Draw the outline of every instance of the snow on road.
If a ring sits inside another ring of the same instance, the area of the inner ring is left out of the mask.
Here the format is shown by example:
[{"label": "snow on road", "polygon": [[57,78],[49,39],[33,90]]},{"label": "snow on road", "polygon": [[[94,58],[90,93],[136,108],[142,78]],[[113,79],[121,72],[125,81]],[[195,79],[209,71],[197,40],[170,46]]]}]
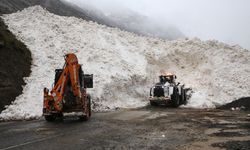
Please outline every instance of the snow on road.
[{"label": "snow on road", "polygon": [[92,96],[95,110],[100,111],[119,107],[126,108],[138,107],[146,105],[150,87],[157,81],[157,77],[162,69],[174,72],[177,76],[177,80],[194,90],[193,96],[188,103],[187,107],[202,108],[212,108],[218,105],[227,103],[244,96],[250,96],[250,52],[238,46],[230,46],[214,40],[208,41],[202,41],[196,38],[192,39],[183,39],[172,41],[166,41],[161,39],[139,36],[135,34],[104,26],[93,22],[89,22],[73,17],[64,17],[55,15],[50,13],[46,10],[39,6],[34,6],[19,12],[2,16],[5,22],[13,33],[31,50],[33,59],[31,76],[25,79],[27,84],[23,90],[23,94],[17,97],[15,101],[0,114],[0,118],[7,120],[16,119],[27,119],[40,117],[42,113],[43,89],[45,87],[51,88],[54,76],[54,69],[62,67],[64,62],[63,55],[69,52],[76,53],[85,73],[94,73],[94,88],[89,90]]}]

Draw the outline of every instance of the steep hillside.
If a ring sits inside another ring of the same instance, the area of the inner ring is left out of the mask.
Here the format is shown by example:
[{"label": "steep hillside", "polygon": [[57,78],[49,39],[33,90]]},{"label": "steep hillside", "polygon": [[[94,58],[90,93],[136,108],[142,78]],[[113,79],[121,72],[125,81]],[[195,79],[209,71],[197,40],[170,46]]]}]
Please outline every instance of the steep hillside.
[{"label": "steep hillside", "polygon": [[[70,5],[76,9],[79,7],[82,9],[78,9],[80,11],[92,18],[94,21],[104,25],[112,27],[116,27],[123,30],[146,36],[162,38],[162,39],[173,40],[180,38],[184,38],[185,36],[177,27],[169,24],[163,23],[157,23],[153,20],[147,16],[142,14],[127,7],[120,5],[116,7],[112,6],[109,7],[113,9],[106,10],[104,9],[108,6],[105,6],[105,2],[100,2],[99,6],[103,6],[102,7],[98,7],[94,5],[93,6],[93,2],[83,1],[79,2],[68,0],[60,0],[67,5]],[[104,6],[101,5],[104,4]]]},{"label": "steep hillside", "polygon": [[2,19],[0,17],[0,72],[0,112],[3,110],[5,105],[9,105],[16,97],[22,93],[22,87],[25,83],[24,82],[23,77],[28,77],[31,71],[30,69],[31,63],[31,54],[30,52],[22,42],[18,41],[15,37],[7,28],[4,23]]},{"label": "steep hillside", "polygon": [[9,28],[21,41],[25,43],[32,52],[33,59],[32,72],[26,81],[27,85],[24,88],[23,94],[18,97],[14,103],[1,113],[0,118],[5,119],[27,119],[40,117],[42,112],[42,89],[46,87],[50,88],[53,81],[54,73],[54,69],[62,67],[64,61],[63,56],[65,53],[72,52],[76,53],[85,72],[94,74],[94,89],[91,90],[95,110],[100,111],[122,107],[123,108],[131,108],[140,106],[144,106],[148,103],[147,98],[150,88],[155,81],[158,75],[160,70],[164,69],[173,72],[177,75],[178,80],[194,90],[193,96],[186,107],[205,108],[210,108],[227,103],[241,97],[245,97],[250,95],[250,52],[237,46],[232,47],[214,40],[210,41],[202,41],[198,39],[182,39],[174,41],[167,41],[160,39],[140,36],[114,28],[110,28],[105,26],[72,17],[62,17],[50,13],[39,6],[35,6],[13,14],[3,16],[5,23],[8,24]]},{"label": "steep hillside", "polygon": [[[24,84],[23,77],[27,77],[29,75],[31,66],[31,54],[29,50],[20,42],[16,40],[15,36],[10,33],[1,18],[0,23],[1,30],[0,31],[1,36],[0,37],[0,46],[1,54],[0,58],[1,62],[0,67],[0,100],[1,98],[0,105],[0,112],[3,110],[5,105],[9,105],[18,95],[22,93],[22,87]],[[73,6],[63,3],[59,0],[0,0],[0,15],[12,13],[34,5],[40,5],[48,10],[53,13],[64,16],[73,16],[82,18],[87,20],[91,18],[89,17],[81,11],[78,11],[77,6]]]}]

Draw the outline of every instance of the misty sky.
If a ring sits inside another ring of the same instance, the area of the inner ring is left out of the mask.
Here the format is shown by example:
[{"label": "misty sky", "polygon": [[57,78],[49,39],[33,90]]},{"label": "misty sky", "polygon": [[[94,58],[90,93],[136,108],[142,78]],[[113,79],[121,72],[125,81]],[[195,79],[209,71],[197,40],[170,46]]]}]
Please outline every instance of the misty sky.
[{"label": "misty sky", "polygon": [[204,40],[211,39],[216,39],[223,42],[231,44],[238,44],[247,49],[250,50],[250,0],[66,0],[77,4],[80,6],[88,5],[88,7],[94,7],[101,10],[106,13],[111,13],[120,14],[124,12],[124,8],[128,8],[139,13],[148,17],[151,21],[155,23],[160,24],[172,25],[176,27],[188,37],[198,37]]}]

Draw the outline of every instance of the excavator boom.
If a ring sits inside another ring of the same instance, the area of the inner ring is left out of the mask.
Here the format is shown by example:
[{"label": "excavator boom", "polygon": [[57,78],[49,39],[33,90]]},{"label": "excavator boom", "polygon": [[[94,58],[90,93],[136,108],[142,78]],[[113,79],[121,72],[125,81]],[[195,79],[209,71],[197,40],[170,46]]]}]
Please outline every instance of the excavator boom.
[{"label": "excavator boom", "polygon": [[[46,116],[60,115],[61,116],[65,111],[70,112],[72,111],[83,112],[88,118],[90,113],[89,111],[90,107],[87,105],[90,105],[90,98],[91,97],[86,94],[86,88],[88,87],[92,87],[93,81],[93,75],[86,75],[86,82],[84,81],[85,77],[81,68],[81,66],[78,62],[78,60],[75,54],[71,53],[65,55],[65,63],[63,69],[58,69],[60,74],[58,75],[56,73],[56,77],[59,76],[60,77],[55,79],[55,81],[54,86],[49,95],[49,90],[46,88],[44,88],[44,104],[43,113],[47,121]],[[82,85],[85,84],[87,85]]]}]

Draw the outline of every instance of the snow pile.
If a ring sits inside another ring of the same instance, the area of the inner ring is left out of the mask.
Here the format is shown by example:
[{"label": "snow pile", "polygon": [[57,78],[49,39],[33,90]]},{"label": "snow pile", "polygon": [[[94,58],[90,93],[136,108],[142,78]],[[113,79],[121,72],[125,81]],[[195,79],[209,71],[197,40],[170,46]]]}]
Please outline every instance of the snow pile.
[{"label": "snow pile", "polygon": [[232,47],[216,41],[208,41],[204,42],[197,39],[182,39],[174,41],[167,41],[155,38],[142,37],[137,35],[114,28],[110,28],[105,26],[72,17],[62,17],[50,13],[39,6],[35,6],[13,14],[2,16],[5,22],[16,36],[28,46],[32,53],[33,61],[31,76],[24,80],[28,84],[24,87],[23,94],[16,98],[15,102],[0,114],[0,118],[5,119],[27,119],[40,117],[42,113],[43,89],[45,87],[51,88],[54,76],[54,69],[61,68],[64,62],[63,55],[69,52],[75,52],[86,73],[94,73],[94,88],[89,90],[92,96],[95,110],[99,111],[121,107],[127,108],[143,106],[147,104],[147,97],[149,93],[149,89],[156,81],[157,77],[162,69],[174,72],[181,83],[185,83],[187,87],[191,87],[195,92],[188,104],[188,107],[203,108],[210,108],[233,101],[234,99],[250,95],[250,52],[237,46]]}]

